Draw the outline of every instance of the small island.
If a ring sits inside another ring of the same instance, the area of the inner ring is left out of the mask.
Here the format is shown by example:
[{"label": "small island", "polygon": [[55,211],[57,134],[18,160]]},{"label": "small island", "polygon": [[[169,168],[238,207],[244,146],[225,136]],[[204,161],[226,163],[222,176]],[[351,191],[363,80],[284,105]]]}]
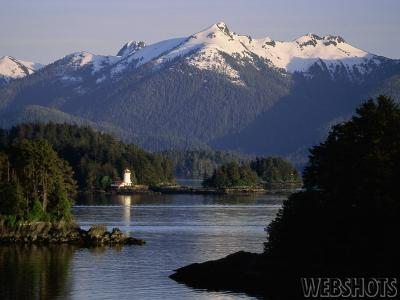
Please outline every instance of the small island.
[{"label": "small island", "polygon": [[269,157],[265,158],[257,158],[253,160],[240,162],[234,161],[223,164],[215,169],[211,176],[203,175],[202,187],[196,187],[166,183],[150,186],[133,184],[131,178],[132,171],[128,169],[124,170],[123,180],[114,181],[109,188],[121,194],[138,193],[145,193],[152,192],[166,194],[213,194],[218,195],[241,194],[290,194],[302,187],[302,183],[301,178],[297,170],[290,163],[279,157]]}]

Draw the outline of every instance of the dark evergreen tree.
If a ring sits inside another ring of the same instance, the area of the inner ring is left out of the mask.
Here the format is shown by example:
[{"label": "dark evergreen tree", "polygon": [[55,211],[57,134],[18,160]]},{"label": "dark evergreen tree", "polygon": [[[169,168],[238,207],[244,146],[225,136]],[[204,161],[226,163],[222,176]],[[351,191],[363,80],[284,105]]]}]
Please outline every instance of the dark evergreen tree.
[{"label": "dark evergreen tree", "polygon": [[71,167],[63,160],[59,158],[57,154],[46,140],[40,139],[32,141],[23,139],[18,141],[13,145],[5,149],[9,154],[0,153],[0,215],[7,216],[22,220],[59,220],[64,219],[66,222],[71,220],[70,208],[72,201],[71,197],[75,194],[76,184],[73,178],[73,173]]},{"label": "dark evergreen tree", "polygon": [[263,180],[269,183],[278,182],[297,181],[301,180],[297,170],[288,162],[281,158],[277,157],[269,157],[267,158],[258,158],[250,163],[251,168],[256,172],[259,177]]},{"label": "dark evergreen tree", "polygon": [[254,186],[259,183],[259,179],[256,173],[252,170],[248,164],[239,165],[237,162],[232,162],[221,166],[220,168],[216,169],[211,177],[207,178],[203,181],[203,186],[206,187],[225,188],[229,187],[250,186]]},{"label": "dark evergreen tree", "polygon": [[265,246],[267,257],[274,257],[294,266],[301,264],[303,269],[316,268],[320,270],[335,270],[349,273],[350,271],[367,272],[376,276],[398,269],[398,254],[400,250],[397,238],[400,226],[400,191],[397,186],[400,175],[400,107],[390,99],[380,95],[376,101],[370,100],[359,107],[356,114],[350,121],[338,125],[333,128],[325,142],[311,149],[310,161],[304,172],[305,191],[293,195],[285,202],[282,210],[268,228],[269,238]]}]

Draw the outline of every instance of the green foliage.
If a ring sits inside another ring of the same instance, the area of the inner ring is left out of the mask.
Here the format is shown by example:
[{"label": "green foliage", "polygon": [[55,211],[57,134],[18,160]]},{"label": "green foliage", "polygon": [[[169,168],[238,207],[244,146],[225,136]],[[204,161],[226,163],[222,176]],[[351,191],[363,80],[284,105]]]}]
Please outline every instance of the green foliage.
[{"label": "green foliage", "polygon": [[269,157],[267,158],[256,158],[256,160],[250,161],[245,160],[240,163],[234,161],[223,164],[214,170],[212,176],[208,177],[206,172],[204,175],[203,186],[208,187],[223,187],[246,186],[253,186],[259,184],[262,180],[266,183],[274,183],[278,182],[280,183],[300,181],[300,180],[297,170],[288,162],[281,158]]},{"label": "green foliage", "polygon": [[25,218],[26,220],[31,221],[50,221],[50,217],[43,209],[41,202],[37,199],[35,199],[31,205],[32,206],[27,215]]},{"label": "green foliage", "polygon": [[8,182],[3,179],[0,183],[0,215],[20,215],[24,213],[26,209],[26,201],[25,201],[21,185],[17,182]]},{"label": "green foliage", "polygon": [[105,189],[109,188],[112,183],[112,179],[108,176],[103,176],[100,181],[100,185],[102,189],[107,190]]},{"label": "green foliage", "polygon": [[[345,205],[355,205],[360,206],[369,205],[380,206],[383,201],[393,201],[397,188],[394,179],[400,175],[399,165],[400,149],[400,113],[399,106],[386,97],[380,96],[376,102],[370,100],[357,109],[357,114],[348,122],[335,126],[326,141],[318,146],[314,147],[311,151],[310,161],[304,172],[304,179],[305,187],[310,190],[321,190],[338,199],[352,200]],[[368,202],[367,199],[378,203]]]},{"label": "green foliage", "polygon": [[256,173],[252,170],[248,164],[239,165],[237,162],[232,162],[221,166],[220,168],[216,169],[211,177],[207,178],[203,181],[203,187],[215,187],[219,188],[226,187],[251,186],[255,186],[259,183],[259,179]]},{"label": "green foliage", "polygon": [[23,139],[33,140],[38,139],[44,139],[49,142],[60,157],[68,163],[62,167],[65,171],[65,182],[68,195],[72,199],[74,195],[72,193],[75,189],[74,182],[68,180],[73,172],[78,185],[81,190],[91,190],[100,188],[104,188],[105,184],[103,178],[119,179],[124,169],[128,168],[134,172],[138,184],[154,184],[171,181],[173,178],[172,162],[157,155],[150,154],[132,144],[126,144],[107,134],[100,133],[95,131],[89,127],[80,127],[75,125],[59,124],[50,123],[46,124],[35,123],[37,124],[22,124],[14,127],[9,130],[0,130],[0,136],[4,137],[0,142],[0,149],[16,143]]},{"label": "green foliage", "polygon": [[58,220],[63,220],[68,223],[68,222],[72,221],[72,219],[71,208],[72,204],[68,197],[67,192],[59,183],[55,187],[53,194],[58,195],[59,199],[52,207],[51,214],[52,212],[52,217]]},{"label": "green foliage", "polygon": [[0,215],[13,216],[20,220],[39,221],[49,221],[65,219],[67,221],[71,220],[70,210],[71,204],[70,196],[75,194],[76,184],[73,178],[73,173],[71,167],[57,155],[50,144],[45,139],[38,139],[30,141],[25,139],[20,139],[14,141],[11,145],[3,144],[2,147],[5,152],[0,152]]},{"label": "green foliage", "polygon": [[210,176],[212,175],[213,171],[224,164],[232,162],[242,163],[246,161],[248,157],[231,152],[212,150],[193,150],[189,151],[172,150],[161,152],[161,156],[172,161],[174,166],[174,172],[177,177],[200,177],[205,175]]},{"label": "green foliage", "polygon": [[1,215],[0,213],[0,223],[5,224],[7,226],[13,227],[18,224],[18,219],[16,215]]},{"label": "green foliage", "polygon": [[389,270],[395,266],[400,249],[396,238],[399,234],[400,222],[400,191],[397,186],[400,175],[400,107],[390,99],[380,95],[376,100],[369,100],[357,109],[357,113],[350,121],[335,126],[324,143],[314,147],[311,151],[309,163],[304,172],[305,191],[293,195],[284,204],[276,219],[268,227],[269,239],[265,246],[266,253],[284,259],[287,263],[296,262],[310,266],[312,264],[333,265],[360,266],[367,265],[369,270]]},{"label": "green foliage", "polygon": [[296,169],[288,162],[281,158],[277,157],[270,157],[266,158],[258,158],[250,163],[251,169],[255,171],[260,178],[265,181],[269,183],[279,182],[294,181],[299,181],[300,177]]}]

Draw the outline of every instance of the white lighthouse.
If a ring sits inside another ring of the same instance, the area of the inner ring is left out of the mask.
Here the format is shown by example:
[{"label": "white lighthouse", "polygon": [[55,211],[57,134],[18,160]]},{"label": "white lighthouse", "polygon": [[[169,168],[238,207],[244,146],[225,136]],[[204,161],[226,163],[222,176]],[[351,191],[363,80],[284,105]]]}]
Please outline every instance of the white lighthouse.
[{"label": "white lighthouse", "polygon": [[125,169],[124,171],[123,180],[123,186],[130,186],[132,185],[131,176],[131,171],[129,169]]}]

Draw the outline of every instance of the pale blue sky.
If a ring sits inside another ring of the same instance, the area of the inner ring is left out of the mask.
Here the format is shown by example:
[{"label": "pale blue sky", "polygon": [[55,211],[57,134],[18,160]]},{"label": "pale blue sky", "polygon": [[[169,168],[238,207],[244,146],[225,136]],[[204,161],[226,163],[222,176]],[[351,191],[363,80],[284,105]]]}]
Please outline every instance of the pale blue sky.
[{"label": "pale blue sky", "polygon": [[231,30],[241,34],[248,34],[255,38],[268,36],[277,40],[290,40],[307,33],[312,32],[321,35],[332,34],[339,35],[355,46],[373,53],[394,58],[400,58],[400,0],[277,0],[273,1],[263,0],[158,0],[132,1],[116,0],[112,1],[98,0],[0,0],[0,56],[9,55],[22,59],[45,63],[53,61],[69,53],[84,50],[99,54],[114,54],[127,40],[143,40],[149,43],[173,37],[186,36],[201,30],[218,21],[225,21]]}]

